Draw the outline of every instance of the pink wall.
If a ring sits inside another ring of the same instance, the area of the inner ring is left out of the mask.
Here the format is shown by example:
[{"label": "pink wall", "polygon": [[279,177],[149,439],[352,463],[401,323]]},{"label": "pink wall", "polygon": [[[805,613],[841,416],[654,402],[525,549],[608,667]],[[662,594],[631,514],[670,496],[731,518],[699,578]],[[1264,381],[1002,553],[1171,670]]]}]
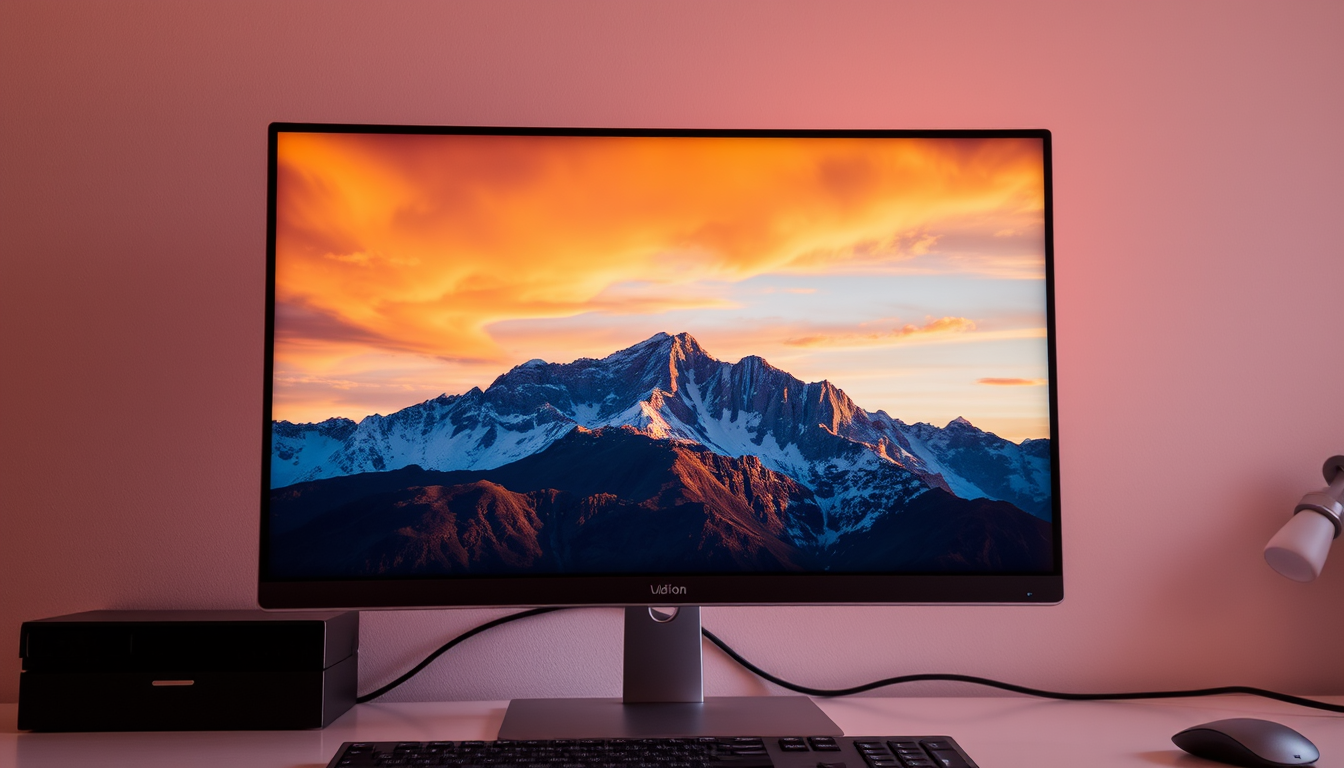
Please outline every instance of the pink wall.
[{"label": "pink wall", "polygon": [[[1309,693],[1344,693],[1344,552],[1316,584],[1296,585],[1267,570],[1259,551],[1303,491],[1320,486],[1319,463],[1344,449],[1339,224],[1344,207],[1344,6],[1336,2],[845,2],[504,2],[344,3],[6,2],[0,11],[0,649],[0,702],[16,699],[20,621],[94,608],[249,606],[254,592],[263,325],[265,129],[269,121],[755,127],[1048,127],[1055,132],[1061,435],[1067,599],[1057,607],[752,608],[708,610],[705,623],[771,670],[815,686],[840,685],[903,672],[954,671],[1077,690],[1243,683]],[[592,609],[531,621],[464,645],[399,694],[408,698],[504,698],[519,695],[615,695],[619,615]],[[366,614],[362,688],[371,689],[451,634],[495,614],[471,611]],[[712,694],[766,691],[711,651],[707,685]]]}]

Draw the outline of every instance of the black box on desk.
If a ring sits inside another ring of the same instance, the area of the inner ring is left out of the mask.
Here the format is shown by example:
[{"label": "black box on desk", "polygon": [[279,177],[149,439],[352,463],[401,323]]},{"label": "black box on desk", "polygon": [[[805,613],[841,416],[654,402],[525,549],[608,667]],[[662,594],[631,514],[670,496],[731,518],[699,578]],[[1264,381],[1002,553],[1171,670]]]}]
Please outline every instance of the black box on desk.
[{"label": "black box on desk", "polygon": [[303,729],[324,727],[355,704],[357,681],[358,612],[176,611],[95,611],[26,622],[22,626],[18,727],[26,731]]}]

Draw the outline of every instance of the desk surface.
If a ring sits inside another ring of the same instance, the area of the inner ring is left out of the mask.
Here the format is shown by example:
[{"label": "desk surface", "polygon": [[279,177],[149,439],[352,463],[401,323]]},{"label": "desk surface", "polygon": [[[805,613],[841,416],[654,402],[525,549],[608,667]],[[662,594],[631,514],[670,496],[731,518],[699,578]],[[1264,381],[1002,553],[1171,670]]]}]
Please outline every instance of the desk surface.
[{"label": "desk surface", "polygon": [[[1259,717],[1285,723],[1310,738],[1322,752],[1319,768],[1344,768],[1344,716],[1250,697],[1228,696],[1153,702],[1062,702],[1014,697],[962,698],[856,698],[818,701],[819,706],[850,735],[944,734],[956,739],[982,768],[1010,768],[1175,766],[1185,768],[1219,765],[1188,756],[1173,746],[1169,736],[1190,725],[1230,717]],[[31,734],[15,731],[17,705],[0,704],[0,768],[60,768],[88,765],[100,768],[190,766],[197,768],[290,768],[324,766],[343,741],[405,741],[491,739],[502,721],[507,701],[361,704],[321,731]],[[1325,699],[1344,704],[1344,696]]]}]

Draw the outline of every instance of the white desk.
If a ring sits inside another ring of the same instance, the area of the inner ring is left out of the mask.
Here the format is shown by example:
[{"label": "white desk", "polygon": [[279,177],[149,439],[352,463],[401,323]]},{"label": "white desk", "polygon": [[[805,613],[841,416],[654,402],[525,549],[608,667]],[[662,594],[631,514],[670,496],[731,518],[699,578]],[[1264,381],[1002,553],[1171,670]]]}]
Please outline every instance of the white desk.
[{"label": "white desk", "polygon": [[[1017,697],[955,698],[858,698],[817,701],[827,714],[850,735],[946,735],[956,739],[982,768],[1090,768],[1173,766],[1195,768],[1219,765],[1188,756],[1173,746],[1169,736],[1190,725],[1230,717],[1262,717],[1286,724],[1313,740],[1323,754],[1318,768],[1344,768],[1344,716],[1250,697],[1232,696],[1153,702],[1059,702]],[[311,768],[325,765],[343,741],[406,741],[491,739],[499,728],[507,701],[359,705],[322,731],[32,734],[16,732],[16,704],[0,704],[0,768],[71,768],[76,767]],[[1344,705],[1344,696],[1326,699]]]}]

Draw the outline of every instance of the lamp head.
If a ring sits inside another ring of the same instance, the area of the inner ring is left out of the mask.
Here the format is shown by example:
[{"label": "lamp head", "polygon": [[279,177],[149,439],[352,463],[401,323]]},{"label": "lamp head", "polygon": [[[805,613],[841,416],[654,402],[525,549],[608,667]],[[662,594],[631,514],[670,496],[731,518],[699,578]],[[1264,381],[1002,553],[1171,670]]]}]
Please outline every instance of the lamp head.
[{"label": "lamp head", "polygon": [[1328,486],[1322,490],[1305,494],[1295,509],[1293,518],[1281,528],[1265,547],[1264,554],[1267,563],[1276,571],[1288,578],[1301,582],[1309,582],[1319,576],[1326,560],[1332,540],[1344,532],[1344,456],[1333,456],[1325,462],[1323,473]]}]

